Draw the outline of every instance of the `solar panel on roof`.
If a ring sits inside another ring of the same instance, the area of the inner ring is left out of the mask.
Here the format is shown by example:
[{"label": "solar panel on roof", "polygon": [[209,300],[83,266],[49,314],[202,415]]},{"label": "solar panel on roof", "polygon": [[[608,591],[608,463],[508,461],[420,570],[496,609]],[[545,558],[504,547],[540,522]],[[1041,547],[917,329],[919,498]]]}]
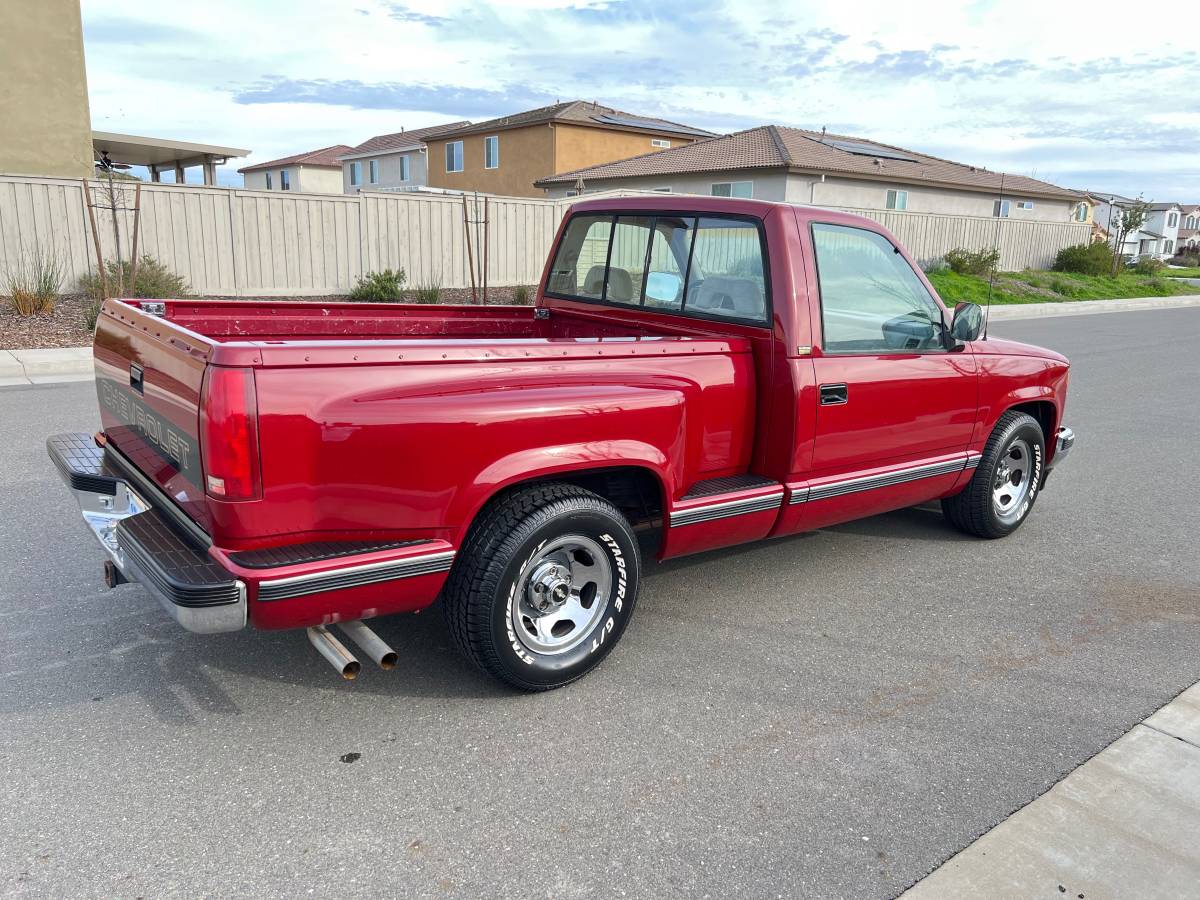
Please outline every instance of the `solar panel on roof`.
[{"label": "solar panel on roof", "polygon": [[629,127],[644,128],[663,132],[696,135],[703,133],[682,125],[652,120],[640,119],[632,117],[602,114],[590,117],[595,121]]},{"label": "solar panel on roof", "polygon": [[821,142],[852,154],[866,156],[912,162],[918,162],[915,158],[895,150],[861,142],[828,139]]}]

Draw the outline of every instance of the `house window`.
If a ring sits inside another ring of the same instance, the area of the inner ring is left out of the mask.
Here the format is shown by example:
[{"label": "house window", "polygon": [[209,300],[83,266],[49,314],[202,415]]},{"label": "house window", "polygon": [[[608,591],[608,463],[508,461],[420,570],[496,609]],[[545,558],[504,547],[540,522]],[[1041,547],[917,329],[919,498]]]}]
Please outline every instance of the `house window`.
[{"label": "house window", "polygon": [[445,148],[446,152],[446,172],[449,173],[463,172],[463,143],[461,140],[447,143]]},{"label": "house window", "polygon": [[1178,214],[1173,212],[1168,215],[1167,224],[1168,227],[1175,227],[1178,222]]},{"label": "house window", "polygon": [[1034,207],[1033,201],[1025,200],[1021,200],[1017,202],[1017,208],[1025,210],[1033,209]]},{"label": "house window", "polygon": [[746,199],[752,198],[752,187],[753,183],[750,181],[741,181],[739,182],[713,183],[711,186],[711,195],[719,197],[745,198]]},{"label": "house window", "polygon": [[361,161],[350,162],[350,182],[351,186],[356,186],[361,184]]},{"label": "house window", "polygon": [[1086,222],[1088,211],[1088,204],[1084,202],[1080,202],[1076,206],[1073,213],[1073,219],[1077,222]]},{"label": "house window", "polygon": [[565,192],[565,197],[571,197],[578,196],[578,190],[570,189]]},{"label": "house window", "polygon": [[402,155],[399,160],[400,164],[400,180],[406,182],[410,180],[410,157],[406,155]]},{"label": "house window", "polygon": [[1169,253],[1173,252],[1174,246],[1173,240],[1167,239],[1164,243],[1164,252]]},{"label": "house window", "polygon": [[901,190],[888,190],[886,198],[886,208],[892,210],[906,210],[907,206],[907,191]]},{"label": "house window", "polygon": [[368,167],[369,182],[372,184],[379,184],[379,160],[373,159],[369,160]]},{"label": "house window", "polygon": [[269,171],[265,173],[265,182],[267,190],[272,190],[272,177]]},{"label": "house window", "polygon": [[290,174],[289,170],[284,169],[280,171],[280,189],[283,191],[290,191]]},{"label": "house window", "polygon": [[1010,201],[997,199],[994,203],[993,212],[993,216],[1003,218],[1009,217],[1010,213]]},{"label": "house window", "polygon": [[671,148],[671,141],[664,139],[651,139],[651,146],[658,148]]},{"label": "house window", "polygon": [[666,187],[657,187],[652,189],[652,192],[665,193],[672,193],[672,188],[668,186]]},{"label": "house window", "polygon": [[1186,220],[1186,229],[1196,229],[1198,220],[1196,216],[1189,216]]},{"label": "house window", "polygon": [[484,165],[485,169],[495,169],[499,167],[499,155],[498,136],[490,136],[484,138]]}]

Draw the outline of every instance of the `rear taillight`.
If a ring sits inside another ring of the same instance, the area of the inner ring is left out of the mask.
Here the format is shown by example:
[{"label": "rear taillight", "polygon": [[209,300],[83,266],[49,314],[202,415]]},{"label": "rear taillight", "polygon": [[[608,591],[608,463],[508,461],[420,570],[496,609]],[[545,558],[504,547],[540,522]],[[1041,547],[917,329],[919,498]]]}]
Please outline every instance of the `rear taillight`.
[{"label": "rear taillight", "polygon": [[230,501],[252,500],[261,497],[257,404],[253,369],[209,366],[206,371],[201,395],[200,424],[201,452],[203,463],[206,493],[215,499]]}]

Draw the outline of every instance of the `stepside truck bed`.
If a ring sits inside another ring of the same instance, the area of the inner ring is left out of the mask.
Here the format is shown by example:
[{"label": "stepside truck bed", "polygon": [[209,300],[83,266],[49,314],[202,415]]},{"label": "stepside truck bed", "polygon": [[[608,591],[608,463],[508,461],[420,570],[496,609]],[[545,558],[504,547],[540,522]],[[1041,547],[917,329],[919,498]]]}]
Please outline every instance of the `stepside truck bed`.
[{"label": "stepside truck bed", "polygon": [[[143,572],[164,565],[162,552],[118,551],[112,562],[149,583],[176,617],[194,630],[225,630],[249,621],[261,627],[296,627],[416,609],[433,601],[474,514],[507,483],[593,464],[647,467],[677,496],[694,482],[744,471],[750,457],[754,415],[754,371],[747,342],[737,338],[655,329],[587,314],[529,308],[165,300],[105,302],[94,345],[103,429],[93,462],[99,475],[121,483],[142,515],[123,520],[113,548],[166,543],[183,571]],[[181,604],[199,597],[237,600],[238,610],[178,615]],[[630,497],[662,511],[664,497]],[[132,529],[153,519],[154,533]]]}]

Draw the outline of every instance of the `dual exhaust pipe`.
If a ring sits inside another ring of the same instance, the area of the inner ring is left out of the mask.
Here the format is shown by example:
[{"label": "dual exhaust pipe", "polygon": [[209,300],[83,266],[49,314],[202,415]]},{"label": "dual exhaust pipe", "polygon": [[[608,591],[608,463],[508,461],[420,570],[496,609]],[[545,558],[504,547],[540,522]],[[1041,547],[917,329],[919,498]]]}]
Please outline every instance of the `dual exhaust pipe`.
[{"label": "dual exhaust pipe", "polygon": [[[327,627],[322,625],[307,628],[309,641],[345,680],[355,680],[361,669],[361,663],[349,650]],[[343,633],[348,637],[371,659],[383,670],[392,670],[398,662],[398,654],[372,630],[360,620],[338,623]]]}]

